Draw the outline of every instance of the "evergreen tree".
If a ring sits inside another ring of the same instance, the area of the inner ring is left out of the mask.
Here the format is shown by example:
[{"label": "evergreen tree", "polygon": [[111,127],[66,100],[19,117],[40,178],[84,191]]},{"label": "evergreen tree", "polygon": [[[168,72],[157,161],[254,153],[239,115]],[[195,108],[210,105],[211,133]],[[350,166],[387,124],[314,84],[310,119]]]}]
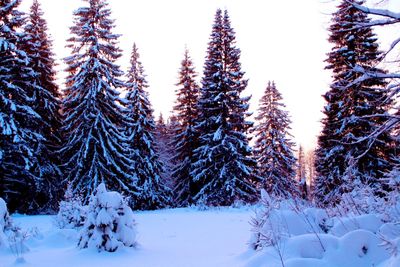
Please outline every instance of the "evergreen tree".
[{"label": "evergreen tree", "polygon": [[94,193],[90,198],[85,222],[79,234],[78,247],[82,249],[85,248],[97,248],[98,252],[104,251],[111,252],[115,252],[118,248],[125,247],[133,247],[137,244],[136,240],[137,236],[136,226],[132,209],[127,205],[127,201],[120,193],[111,191],[108,192],[103,182],[96,189]]},{"label": "evergreen tree", "polygon": [[156,148],[154,135],[155,131],[155,125],[153,117],[153,111],[148,98],[148,94],[145,90],[148,86],[145,76],[143,67],[140,61],[138,50],[134,43],[130,61],[131,65],[128,71],[127,92],[125,102],[130,123],[128,126],[127,133],[130,148],[135,152],[132,155],[133,163],[131,169],[141,193],[133,200],[135,209],[156,209],[165,207],[171,203],[169,188],[164,185],[161,180],[161,175],[163,171]]},{"label": "evergreen tree", "polygon": [[256,182],[253,173],[255,162],[250,156],[252,151],[248,144],[247,129],[252,125],[246,119],[249,97],[241,98],[240,95],[247,85],[247,80],[243,79],[244,72],[241,71],[239,60],[241,51],[235,46],[235,33],[231,26],[227,10],[223,15],[221,10],[217,10],[205,61],[204,74],[199,100],[199,121],[196,127],[199,132],[199,146],[195,151],[196,160],[191,174],[194,178],[196,189],[193,199],[195,202],[210,205],[230,205],[237,201],[251,202],[257,198]]},{"label": "evergreen tree", "polygon": [[[370,20],[365,13],[354,7],[352,3],[363,4],[364,1],[353,0],[349,1],[343,0],[339,6],[337,12],[333,13],[332,23],[329,29],[331,33],[329,40],[334,46],[328,56],[326,68],[332,70],[333,81],[328,92],[323,96],[327,103],[324,110],[323,129],[318,141],[318,147],[316,151],[316,198],[322,204],[335,203],[343,192],[343,174],[348,173],[347,168],[352,168],[351,173],[359,174],[353,179],[359,179],[362,184],[368,184],[377,192],[381,192],[381,177],[391,169],[390,159],[393,152],[390,145],[392,141],[389,133],[381,134],[376,140],[367,137],[382,126],[392,103],[387,100],[388,93],[385,89],[386,82],[382,79],[377,78],[365,80],[359,80],[361,73],[354,71],[356,67],[361,67],[369,72],[384,74],[383,70],[375,67],[381,57],[381,53],[378,49],[377,38],[369,26],[357,27],[353,25],[367,25]],[[348,164],[352,160],[355,164]]]},{"label": "evergreen tree", "polygon": [[197,76],[194,66],[187,49],[185,49],[184,58],[181,63],[181,67],[179,73],[179,81],[177,84],[179,87],[177,91],[177,101],[174,110],[176,114],[176,118],[179,123],[174,129],[173,146],[175,151],[175,155],[173,159],[176,165],[173,169],[172,176],[174,177],[176,185],[174,191],[176,194],[176,202],[182,206],[186,206],[192,203],[193,191],[193,182],[194,178],[191,174],[192,167],[195,160],[194,155],[194,151],[198,144],[198,136],[195,127],[198,114],[198,110],[197,106],[199,94],[199,87],[195,80]]},{"label": "evergreen tree", "polygon": [[29,66],[31,61],[21,46],[25,37],[21,30],[24,25],[23,13],[17,10],[20,4],[21,0],[2,0],[0,4],[0,195],[9,203],[9,207],[13,212],[17,209],[22,212],[32,212],[37,206],[34,197],[42,185],[41,178],[36,175],[35,170],[40,167],[36,155],[40,154],[38,146],[44,139],[38,131],[41,119],[39,114],[31,108],[34,104],[33,92],[39,90],[35,84],[35,73]]},{"label": "evergreen tree", "polygon": [[298,151],[298,156],[297,163],[298,161],[296,174],[297,180],[299,180],[300,181],[306,178],[306,166],[304,149],[303,149],[302,145],[300,145]]},{"label": "evergreen tree", "polygon": [[286,198],[299,195],[297,183],[295,179],[296,175],[296,159],[293,152],[293,148],[294,144],[289,140],[290,120],[288,116],[288,112],[283,110],[285,106],[282,102],[282,97],[280,93],[277,89],[274,82],[269,82],[264,94],[260,101],[259,113],[256,119],[258,123],[254,130],[256,138],[254,153],[257,159],[259,175],[263,178],[262,187],[271,195]]},{"label": "evergreen tree", "polygon": [[163,166],[161,176],[161,182],[168,186],[169,188],[173,188],[173,180],[171,174],[173,166],[172,165],[173,150],[171,146],[172,136],[169,127],[165,122],[162,113],[160,113],[159,117],[155,123],[155,132],[154,136],[155,138],[156,150],[159,156],[159,160]]},{"label": "evergreen tree", "polygon": [[85,0],[89,5],[75,11],[74,24],[71,28],[72,37],[68,40],[68,45],[72,50],[72,55],[64,60],[68,65],[67,71],[69,72],[63,105],[63,113],[65,117],[63,131],[66,141],[62,151],[64,161],[64,175],[71,185],[73,194],[80,192],[86,202],[98,185],[103,182],[111,189],[135,197],[139,194],[135,178],[130,172],[133,163],[130,158],[131,152],[127,145],[127,139],[123,133],[124,127],[128,122],[128,118],[124,116],[122,107],[118,104],[119,99],[119,91],[125,84],[118,78],[123,74],[115,63],[120,56],[120,51],[117,47],[117,40],[119,36],[110,32],[114,26],[114,21],[110,19],[110,10],[105,0]]},{"label": "evergreen tree", "polygon": [[43,13],[37,0],[34,0],[30,10],[29,19],[28,23],[25,28],[26,37],[23,42],[24,50],[30,58],[30,66],[36,74],[34,82],[36,86],[32,96],[32,107],[41,117],[37,130],[46,139],[39,143],[37,158],[39,163],[35,171],[36,175],[43,180],[43,184],[39,193],[35,200],[41,205],[48,203],[55,210],[58,203],[58,198],[57,194],[59,182],[61,175],[58,167],[59,163],[58,156],[56,152],[61,143],[60,128],[61,128],[60,101],[60,94],[55,81],[56,77],[54,55],[51,50],[52,48],[52,43],[47,34],[47,24],[43,17]]},{"label": "evergreen tree", "polygon": [[297,169],[296,173],[297,179],[299,182],[299,187],[301,196],[303,199],[307,199],[308,195],[307,179],[306,170],[306,163],[304,150],[302,146],[300,144],[298,152]]}]

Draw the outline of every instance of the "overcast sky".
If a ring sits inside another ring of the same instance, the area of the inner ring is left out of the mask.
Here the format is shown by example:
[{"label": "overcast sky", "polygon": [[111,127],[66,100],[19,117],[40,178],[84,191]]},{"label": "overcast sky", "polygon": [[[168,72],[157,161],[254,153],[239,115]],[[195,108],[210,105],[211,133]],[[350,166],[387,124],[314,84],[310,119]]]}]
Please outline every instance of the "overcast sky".
[{"label": "overcast sky", "polygon": [[[252,95],[251,111],[256,112],[259,100],[262,95],[269,80],[275,80],[277,87],[281,92],[293,122],[291,131],[295,142],[310,148],[314,147],[319,132],[322,115],[323,102],[321,95],[329,89],[330,73],[324,70],[326,54],[330,49],[328,38],[329,15],[338,1],[324,0],[293,0],[283,1],[249,0],[108,0],[116,26],[114,33],[123,34],[119,41],[124,54],[119,63],[126,72],[133,41],[137,44],[150,86],[149,91],[156,118],[161,111],[167,118],[175,101],[175,94],[178,72],[186,44],[194,61],[196,69],[201,78],[206,50],[215,14],[217,8],[227,9],[231,18],[232,25],[236,32],[237,46],[242,50],[241,63],[249,82],[245,95]],[[58,59],[68,56],[71,50],[64,48],[66,39],[70,36],[69,28],[72,24],[72,11],[86,4],[79,0],[40,0],[54,45],[54,51]],[[23,0],[22,8],[27,12],[32,0]],[[65,69],[63,63],[59,60],[59,69]]]}]

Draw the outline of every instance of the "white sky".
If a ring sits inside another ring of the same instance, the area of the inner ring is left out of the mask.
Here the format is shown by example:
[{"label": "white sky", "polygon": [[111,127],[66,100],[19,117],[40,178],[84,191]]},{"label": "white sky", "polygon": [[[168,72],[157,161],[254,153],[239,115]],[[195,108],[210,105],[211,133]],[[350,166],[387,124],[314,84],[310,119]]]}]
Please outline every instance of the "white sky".
[{"label": "white sky", "polygon": [[[320,128],[321,111],[324,105],[321,95],[329,89],[330,73],[324,70],[326,54],[330,49],[326,28],[329,26],[330,14],[337,1],[325,0],[292,0],[282,1],[259,0],[108,0],[116,26],[114,33],[123,34],[119,41],[124,54],[119,63],[124,71],[127,70],[133,41],[137,44],[150,86],[149,91],[156,118],[161,111],[167,118],[175,101],[175,92],[179,69],[186,44],[201,78],[205,54],[215,14],[217,8],[227,8],[231,18],[232,25],[236,32],[237,46],[242,50],[241,63],[249,82],[245,95],[253,95],[250,110],[255,112],[268,80],[274,80],[282,94],[293,123],[291,132],[296,142],[308,148],[313,148]],[[70,35],[69,28],[72,24],[72,11],[84,5],[81,0],[40,0],[54,44],[54,51],[58,59],[68,56],[70,51],[64,47],[67,39]],[[22,9],[27,11],[32,1],[23,0]],[[59,60],[59,69],[65,69],[63,63]]]}]

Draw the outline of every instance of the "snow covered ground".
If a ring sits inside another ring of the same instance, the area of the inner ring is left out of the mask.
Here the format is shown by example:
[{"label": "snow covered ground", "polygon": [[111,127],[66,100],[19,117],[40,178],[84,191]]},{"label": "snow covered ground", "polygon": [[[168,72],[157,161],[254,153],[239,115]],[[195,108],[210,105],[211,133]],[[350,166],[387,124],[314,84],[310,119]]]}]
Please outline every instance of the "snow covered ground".
[{"label": "snow covered ground", "polygon": [[[139,245],[135,248],[120,248],[115,253],[103,252],[99,253],[96,249],[77,249],[77,230],[59,229],[55,223],[55,216],[13,216],[14,223],[29,231],[31,235],[25,243],[29,250],[23,254],[25,262],[17,262],[16,257],[8,248],[0,247],[0,267],[17,266],[63,267],[86,266],[104,267],[113,266],[171,267],[282,267],[277,248],[273,246],[265,247],[256,251],[249,248],[252,227],[249,223],[254,215],[255,208],[222,208],[206,210],[187,208],[140,212],[135,212]],[[264,224],[264,232],[272,228],[280,241],[277,243],[282,253],[285,267],[400,267],[399,247],[400,243],[400,223],[384,223],[377,215],[369,214],[346,218],[329,218],[332,223],[327,233],[323,233],[317,228],[325,217],[323,211],[314,208],[306,209],[300,215],[292,210],[282,208],[271,213],[271,225]],[[386,237],[392,243],[383,245],[382,237]],[[307,223],[302,216],[307,215],[311,223]],[[309,230],[312,224],[315,232]]]},{"label": "snow covered ground", "polygon": [[[116,266],[165,267],[205,267],[244,266],[246,260],[242,255],[248,248],[247,244],[250,236],[250,228],[249,221],[253,213],[251,209],[241,209],[225,208],[203,211],[189,208],[142,212],[134,213],[137,224],[138,238],[138,248],[123,248],[113,253],[103,252],[99,253],[94,249],[85,249],[81,250],[77,248],[77,234],[76,230],[58,229],[55,225],[53,216],[13,216],[14,223],[18,224],[25,229],[33,229],[37,227],[38,236],[30,238],[26,243],[30,250],[24,254],[25,262],[22,266],[58,267],[89,266],[103,267]],[[7,249],[2,248],[0,252],[0,267],[14,266],[17,258]]]}]

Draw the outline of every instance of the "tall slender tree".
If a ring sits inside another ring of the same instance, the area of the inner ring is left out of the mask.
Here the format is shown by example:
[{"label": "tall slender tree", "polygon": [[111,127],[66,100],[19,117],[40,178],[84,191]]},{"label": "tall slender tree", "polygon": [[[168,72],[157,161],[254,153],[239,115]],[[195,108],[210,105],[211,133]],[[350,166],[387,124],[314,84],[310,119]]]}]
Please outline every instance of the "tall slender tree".
[{"label": "tall slender tree", "polygon": [[42,142],[38,143],[38,149],[39,153],[36,156],[39,162],[35,171],[37,176],[41,178],[43,182],[40,192],[36,198],[40,205],[44,205],[55,209],[58,204],[59,179],[61,178],[61,173],[58,165],[60,164],[57,152],[61,143],[61,136],[60,131],[61,125],[60,104],[60,93],[56,81],[56,73],[54,69],[55,64],[54,55],[52,52],[52,43],[47,34],[47,24],[43,17],[43,13],[37,0],[34,0],[29,13],[28,23],[25,27],[26,36],[23,42],[24,50],[30,58],[30,66],[36,74],[34,82],[36,86],[32,96],[33,101],[31,106],[41,117],[37,130],[46,139]]},{"label": "tall slender tree", "polygon": [[291,136],[289,132],[291,122],[288,115],[288,112],[283,109],[285,106],[282,102],[282,97],[280,93],[277,89],[274,82],[268,82],[265,92],[260,101],[259,112],[256,118],[258,123],[254,130],[256,138],[255,149],[255,155],[257,159],[259,175],[263,178],[262,187],[270,194],[279,197],[288,198],[294,196],[299,196],[298,184],[296,180],[296,159],[293,151],[294,143],[289,139]]},{"label": "tall slender tree", "polygon": [[137,198],[141,191],[137,187],[137,178],[129,172],[134,163],[130,157],[133,152],[127,147],[127,139],[123,133],[124,127],[130,122],[123,112],[123,108],[117,103],[120,101],[119,92],[125,85],[119,78],[123,73],[115,62],[121,55],[117,43],[118,35],[111,33],[115,22],[110,18],[111,12],[105,0],[84,0],[89,6],[82,7],[74,12],[74,24],[71,28],[72,37],[68,41],[68,47],[72,49],[72,55],[65,60],[69,74],[66,81],[67,86],[63,106],[64,122],[63,131],[66,141],[62,151],[64,162],[64,172],[65,180],[70,182],[73,192],[81,191],[86,201],[99,184],[103,182],[112,190],[122,192]]},{"label": "tall slender tree", "polygon": [[235,45],[235,33],[230,24],[230,19],[226,10],[223,15],[219,8],[216,13],[206,57],[203,80],[199,100],[199,121],[196,127],[199,132],[199,146],[195,151],[196,161],[193,165],[192,175],[197,188],[193,200],[198,203],[202,203],[210,205],[230,205],[237,201],[251,202],[257,198],[256,182],[253,173],[256,163],[251,157],[252,151],[248,144],[247,130],[251,124],[246,119],[249,97],[240,97],[248,82],[243,78],[244,74],[239,63],[240,51]]},{"label": "tall slender tree", "polygon": [[199,87],[195,80],[197,76],[194,66],[187,49],[185,49],[184,58],[181,63],[181,67],[179,73],[179,81],[177,84],[179,87],[177,91],[177,102],[174,108],[174,112],[179,123],[174,130],[174,137],[172,143],[176,153],[173,159],[176,165],[173,169],[172,175],[175,181],[175,187],[174,191],[176,195],[176,202],[183,206],[191,204],[193,195],[193,182],[194,178],[191,174],[192,167],[195,160],[194,155],[194,151],[198,144],[198,135],[195,127],[198,114],[198,108],[197,106],[199,94]]},{"label": "tall slender tree", "polygon": [[21,45],[26,35],[22,31],[25,22],[23,15],[18,9],[21,0],[2,0],[0,4],[0,195],[8,202],[10,210],[18,210],[24,212],[32,212],[37,206],[35,200],[36,193],[42,185],[41,178],[36,175],[35,170],[40,166],[36,156],[39,152],[38,145],[45,139],[37,130],[41,119],[39,114],[31,108],[34,104],[33,93],[40,88],[34,83],[36,74],[30,66],[29,58]]},{"label": "tall slender tree", "polygon": [[[384,124],[386,115],[392,104],[388,99],[388,92],[385,88],[386,82],[379,78],[364,80],[359,78],[363,75],[355,70],[359,67],[371,72],[385,74],[383,70],[376,67],[382,54],[378,49],[377,38],[368,25],[369,19],[366,14],[354,7],[353,2],[362,5],[365,1],[353,0],[342,0],[332,18],[332,23],[329,29],[331,33],[329,40],[333,45],[332,51],[328,55],[326,68],[332,70],[333,81],[328,92],[323,96],[327,103],[324,110],[323,129],[318,141],[318,147],[316,151],[316,168],[317,174],[315,187],[317,200],[322,204],[334,203],[342,193],[350,189],[347,183],[345,186],[342,179],[345,173],[358,173],[352,177],[363,184],[368,184],[378,192],[382,192],[381,187],[381,177],[392,168],[390,160],[393,154],[393,150],[391,146],[392,141],[389,133],[385,133],[374,139],[366,138]],[[354,25],[364,25],[364,27],[358,27]]]},{"label": "tall slender tree", "polygon": [[306,178],[306,168],[305,155],[304,150],[302,145],[299,145],[297,161],[298,162],[297,166],[296,175],[298,181],[300,181]]},{"label": "tall slender tree", "polygon": [[297,163],[296,177],[299,182],[299,186],[300,194],[303,199],[306,199],[308,196],[308,191],[307,181],[306,166],[306,162],[304,150],[302,145],[299,145]]},{"label": "tall slender tree", "polygon": [[156,150],[159,156],[159,160],[162,165],[161,182],[165,184],[170,188],[173,188],[174,183],[171,174],[173,166],[172,160],[173,154],[173,149],[171,145],[172,137],[169,127],[168,122],[165,121],[163,116],[161,112],[158,118],[155,123],[155,131],[154,135]]},{"label": "tall slender tree", "polygon": [[148,86],[136,44],[134,43],[130,61],[131,65],[127,74],[128,78],[127,85],[126,106],[130,124],[127,129],[127,134],[129,141],[129,146],[134,152],[131,157],[134,163],[131,168],[132,173],[140,190],[140,194],[134,198],[133,204],[136,209],[156,209],[168,206],[171,202],[171,193],[169,188],[162,183],[161,175],[163,171],[156,148],[154,135],[155,131],[155,125],[153,117],[153,111],[148,98],[148,94],[145,90]]}]

